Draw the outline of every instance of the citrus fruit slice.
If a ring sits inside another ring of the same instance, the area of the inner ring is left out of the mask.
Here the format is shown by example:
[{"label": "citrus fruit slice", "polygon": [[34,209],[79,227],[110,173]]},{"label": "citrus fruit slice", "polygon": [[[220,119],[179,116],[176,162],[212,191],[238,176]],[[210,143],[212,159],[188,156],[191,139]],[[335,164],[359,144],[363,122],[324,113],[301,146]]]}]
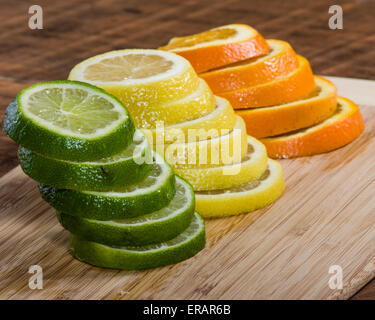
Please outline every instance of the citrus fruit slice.
[{"label": "citrus fruit slice", "polygon": [[23,171],[34,180],[57,188],[68,189],[98,191],[106,191],[115,190],[121,188],[125,185],[130,185],[145,179],[153,166],[145,160],[152,152],[147,139],[141,130],[136,130],[132,144],[118,154],[92,162],[76,162],[56,159],[47,157],[31,151],[21,146],[18,151],[18,158]]},{"label": "citrus fruit slice", "polygon": [[127,111],[117,99],[103,90],[84,83],[68,81],[50,81],[36,84],[24,89],[17,95],[17,99],[9,104],[3,122],[4,131],[19,144],[30,150],[50,157],[74,161],[88,161],[100,159],[120,152],[131,143],[135,128]]},{"label": "citrus fruit slice", "polygon": [[81,218],[62,213],[57,213],[58,218],[63,227],[73,233],[88,240],[109,245],[134,245],[138,246],[161,242],[169,240],[175,237],[186,229],[189,225],[193,216],[195,205],[194,191],[190,185],[181,178],[176,177],[176,193],[174,197],[168,205],[159,210],[146,215],[134,218],[108,221],[103,221]]},{"label": "citrus fruit slice", "polygon": [[188,61],[179,56],[172,53],[158,50],[130,49],[109,52],[95,56],[81,62],[72,69],[69,75],[69,79],[84,81],[99,86],[120,99],[127,108],[142,108],[156,105],[179,99],[191,93],[198,88],[200,82],[198,77]]},{"label": "citrus fruit slice", "polygon": [[262,208],[270,204],[279,198],[284,191],[285,187],[281,165],[274,160],[268,159],[268,168],[260,178],[238,186],[228,189],[223,189],[207,191],[202,191],[196,192],[196,210],[200,210],[203,217],[210,218],[221,217],[246,213]]},{"label": "citrus fruit slice", "polygon": [[331,117],[320,123],[308,128],[283,135],[262,139],[268,151],[269,156],[273,158],[289,158],[303,156],[307,156],[327,152],[339,148],[349,143],[358,137],[364,129],[364,123],[361,114],[357,105],[351,101],[345,98],[339,97],[336,111]]},{"label": "citrus fruit slice", "polygon": [[199,167],[195,168],[176,168],[175,172],[183,177],[190,182],[196,191],[222,189],[231,188],[237,185],[240,185],[252,180],[258,179],[267,168],[267,156],[266,149],[262,143],[251,137],[247,136],[248,150],[246,157],[240,163],[224,166],[204,168]]},{"label": "citrus fruit slice", "polygon": [[298,100],[290,103],[274,106],[261,108],[242,110],[237,110],[236,114],[242,117],[247,125],[247,133],[257,138],[272,136],[277,135],[313,125],[322,121],[329,117],[335,112],[337,104],[337,89],[331,82],[325,79],[315,76],[315,81],[316,87],[314,92],[309,96],[304,99]]},{"label": "citrus fruit slice", "polygon": [[232,64],[224,67],[200,74],[200,77],[206,81],[214,93],[227,91],[231,91],[261,84],[274,80],[280,77],[285,76],[295,70],[299,65],[297,56],[290,44],[286,42],[278,40],[266,40],[271,50],[268,54]]},{"label": "citrus fruit slice", "polygon": [[193,256],[203,249],[205,245],[205,232],[204,221],[200,215],[195,213],[190,224],[184,232],[172,239],[161,243],[142,246],[110,246],[89,241],[72,234],[71,235],[70,246],[73,256],[82,261],[97,266],[107,268],[132,270],[153,268],[176,263],[187,259]]},{"label": "citrus fruit slice", "polygon": [[94,191],[79,191],[67,189],[59,189],[49,186],[39,184],[39,189],[43,199],[58,211],[80,217],[98,220],[102,220],[125,219],[139,216],[156,211],[167,205],[171,201],[175,194],[175,178],[171,168],[160,156],[154,153],[154,165],[148,177],[139,183],[128,186],[124,186],[120,191],[98,192]]},{"label": "citrus fruit slice", "polygon": [[[145,130],[145,132],[153,144],[158,140],[164,138],[164,142],[168,144],[175,141],[176,137],[185,136],[185,141],[188,142],[189,132],[195,133],[196,131],[201,130],[208,132],[212,132],[212,137],[219,136],[223,131],[218,129],[218,125],[222,129],[232,130],[236,124],[237,118],[229,102],[225,99],[215,96],[216,106],[214,110],[208,114],[200,117],[196,119],[164,127],[158,127],[158,129]],[[204,135],[198,135],[198,138],[205,139]]]},{"label": "citrus fruit slice", "polygon": [[295,70],[284,76],[269,82],[232,91],[218,92],[216,94],[229,100],[234,109],[255,108],[277,105],[286,103],[301,99],[310,94],[315,89],[314,77],[309,62],[304,58],[298,55],[299,66]]},{"label": "citrus fruit slice", "polygon": [[185,137],[181,137],[175,142],[164,146],[162,142],[155,145],[156,151],[162,154],[164,150],[165,160],[175,167],[206,167],[237,163],[247,155],[247,136],[245,123],[241,117],[236,116],[236,123],[232,130],[221,130],[222,135],[210,138],[211,132],[204,130],[198,130],[195,135],[189,134],[190,141],[185,143]]},{"label": "citrus fruit slice", "polygon": [[189,60],[197,73],[220,67],[228,64],[265,54],[269,51],[269,46],[263,37],[254,29],[249,26],[241,24],[231,24],[216,28],[200,33],[188,36],[172,38],[167,45],[159,48],[160,49],[174,52]]},{"label": "citrus fruit slice", "polygon": [[210,88],[204,81],[200,79],[200,85],[194,92],[177,100],[171,100],[170,102],[162,104],[151,105],[147,107],[133,106],[129,105],[129,111],[133,120],[138,127],[146,129],[155,128],[160,121],[162,121],[164,126],[167,126],[191,120],[205,115],[211,112],[215,109],[216,103],[215,98]]}]

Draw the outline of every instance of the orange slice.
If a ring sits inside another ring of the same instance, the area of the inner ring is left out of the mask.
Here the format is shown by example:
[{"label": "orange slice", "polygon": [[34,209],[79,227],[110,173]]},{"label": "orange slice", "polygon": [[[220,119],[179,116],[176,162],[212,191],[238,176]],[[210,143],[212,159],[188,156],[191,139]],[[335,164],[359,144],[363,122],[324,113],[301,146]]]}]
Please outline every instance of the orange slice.
[{"label": "orange slice", "polygon": [[304,58],[298,55],[299,67],[287,75],[269,82],[255,86],[251,86],[241,89],[231,91],[216,93],[218,95],[229,100],[234,109],[254,108],[277,105],[286,103],[301,99],[305,97],[313,91],[315,87],[314,78],[309,62]]},{"label": "orange slice", "polygon": [[285,76],[295,70],[299,65],[296,53],[290,45],[290,44],[284,41],[276,40],[266,40],[271,50],[267,55],[239,62],[226,67],[200,74],[200,77],[206,81],[214,93],[217,92],[232,91],[251,86],[255,86],[267,82],[274,80],[279,77]]},{"label": "orange slice", "polygon": [[262,55],[268,53],[269,47],[265,39],[254,29],[249,26],[241,24],[231,24],[212,29],[204,32],[188,36],[172,38],[167,45],[158,49],[171,51],[180,55],[189,60],[197,73],[199,73],[240,61]]},{"label": "orange slice", "polygon": [[316,89],[308,98],[289,103],[276,106],[262,108],[242,110],[237,110],[236,113],[244,119],[247,126],[247,133],[257,138],[260,138],[277,135],[314,125],[324,120],[330,116],[335,112],[337,104],[337,91],[335,86],[329,81],[320,77],[315,76],[315,81]]},{"label": "orange slice", "polygon": [[337,109],[334,115],[326,120],[314,126],[288,134],[275,137],[266,138],[261,140],[266,146],[269,156],[273,158],[289,158],[303,156],[307,156],[327,152],[339,148],[349,143],[358,137],[364,129],[364,123],[361,114],[357,105],[351,101],[339,96],[338,101]]}]

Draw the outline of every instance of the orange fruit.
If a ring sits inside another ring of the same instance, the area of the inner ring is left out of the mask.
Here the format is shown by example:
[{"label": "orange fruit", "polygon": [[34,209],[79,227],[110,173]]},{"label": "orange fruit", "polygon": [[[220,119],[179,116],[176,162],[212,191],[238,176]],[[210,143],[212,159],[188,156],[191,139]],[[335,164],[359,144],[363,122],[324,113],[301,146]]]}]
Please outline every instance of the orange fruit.
[{"label": "orange fruit", "polygon": [[358,107],[355,103],[343,97],[339,97],[336,112],[331,117],[320,123],[314,126],[288,134],[267,138],[261,140],[265,145],[270,157],[279,159],[313,155],[330,151],[346,145],[358,137],[364,129],[364,122]]},{"label": "orange fruit", "polygon": [[254,29],[249,26],[241,24],[231,24],[216,28],[200,33],[183,37],[176,37],[171,39],[167,45],[159,48],[160,49],[174,52],[189,60],[197,73],[203,72],[226,65],[251,58],[268,53],[269,47],[265,39]]},{"label": "orange fruit", "polygon": [[289,103],[276,106],[261,108],[241,110],[235,112],[244,119],[247,127],[247,133],[257,138],[261,138],[265,137],[278,135],[314,125],[324,120],[330,116],[335,112],[337,104],[337,90],[333,83],[321,77],[315,76],[316,89],[310,96],[304,99]]},{"label": "orange fruit", "polygon": [[299,64],[296,53],[290,45],[290,44],[284,41],[276,40],[266,40],[270,48],[270,52],[263,56],[250,59],[243,61],[224,67],[200,74],[199,76],[205,80],[211,88],[214,93],[218,92],[231,91],[243,88],[257,85],[274,80],[279,77],[285,76],[297,68]]},{"label": "orange fruit", "polygon": [[269,82],[232,91],[222,92],[216,92],[216,94],[229,100],[234,109],[239,109],[263,107],[277,105],[286,103],[301,99],[305,97],[313,91],[315,87],[314,78],[309,62],[305,58],[298,56],[299,67],[294,70],[285,76],[281,77]]}]

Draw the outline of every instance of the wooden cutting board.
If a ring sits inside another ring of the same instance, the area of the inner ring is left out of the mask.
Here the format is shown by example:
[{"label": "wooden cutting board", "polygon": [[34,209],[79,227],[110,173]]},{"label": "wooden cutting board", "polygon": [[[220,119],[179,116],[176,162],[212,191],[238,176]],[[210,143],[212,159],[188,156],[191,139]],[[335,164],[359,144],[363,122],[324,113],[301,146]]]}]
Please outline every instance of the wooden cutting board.
[{"label": "wooden cutting board", "polygon": [[[0,299],[9,299],[214,299],[344,299],[350,297],[375,276],[375,102],[373,98],[375,82],[360,80],[332,78],[339,88],[339,93],[359,102],[366,124],[366,130],[359,139],[349,145],[331,153],[298,159],[281,161],[285,174],[287,188],[283,197],[269,207],[251,214],[228,218],[207,221],[207,247],[193,258],[178,264],[152,270],[132,272],[102,269],[90,266],[73,259],[68,252],[68,234],[58,223],[53,209],[41,200],[34,182],[23,174],[20,168],[16,168],[0,179]],[[27,269],[36,264],[43,268],[43,290],[31,290],[28,285],[30,275]],[[328,269],[334,265],[341,266],[343,273],[343,289],[330,289],[328,282],[331,276]]]}]

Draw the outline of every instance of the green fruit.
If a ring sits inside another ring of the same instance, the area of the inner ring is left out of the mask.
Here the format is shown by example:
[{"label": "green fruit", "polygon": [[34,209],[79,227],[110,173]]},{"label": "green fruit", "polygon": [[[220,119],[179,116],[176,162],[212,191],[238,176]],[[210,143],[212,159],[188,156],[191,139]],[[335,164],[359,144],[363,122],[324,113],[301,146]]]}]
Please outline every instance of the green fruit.
[{"label": "green fruit", "polygon": [[175,177],[171,168],[163,159],[160,155],[154,152],[154,164],[149,176],[139,183],[123,187],[121,190],[108,192],[80,191],[56,188],[39,184],[39,189],[43,199],[59,211],[68,214],[80,217],[98,220],[102,220],[125,219],[139,216],[159,210],[168,204],[173,198],[175,194]]},{"label": "green fruit", "polygon": [[187,229],[176,237],[170,240],[157,244],[142,246],[115,247],[88,241],[78,236],[71,234],[70,246],[73,256],[80,260],[93,265],[107,268],[132,270],[153,268],[176,263],[189,258],[193,256],[205,247],[205,233],[204,220],[199,214],[195,213],[193,218]]},{"label": "green fruit", "polygon": [[70,232],[87,240],[108,245],[125,246],[137,246],[144,245],[166,241],[175,237],[186,229],[189,225],[193,216],[195,205],[193,188],[187,182],[176,176],[176,192],[175,196],[167,206],[155,212],[135,218],[110,221],[102,221],[76,217],[62,213],[57,213],[58,218],[62,226]]},{"label": "green fruit", "polygon": [[17,143],[34,152],[52,158],[73,161],[91,161],[104,158],[118,153],[125,149],[131,143],[135,128],[127,110],[118,99],[99,88],[85,83],[74,81],[51,81],[39,83],[24,89],[17,95],[17,99],[10,103],[6,111],[3,122],[4,131]]},{"label": "green fruit", "polygon": [[18,151],[18,158],[23,171],[29,176],[38,182],[58,188],[79,190],[102,191],[107,191],[119,189],[126,185],[134,184],[145,179],[150,172],[152,164],[147,162],[147,156],[151,157],[151,149],[145,136],[140,130],[137,130],[134,136],[133,143],[119,154],[93,162],[75,162],[50,158],[33,152],[21,146]]}]

